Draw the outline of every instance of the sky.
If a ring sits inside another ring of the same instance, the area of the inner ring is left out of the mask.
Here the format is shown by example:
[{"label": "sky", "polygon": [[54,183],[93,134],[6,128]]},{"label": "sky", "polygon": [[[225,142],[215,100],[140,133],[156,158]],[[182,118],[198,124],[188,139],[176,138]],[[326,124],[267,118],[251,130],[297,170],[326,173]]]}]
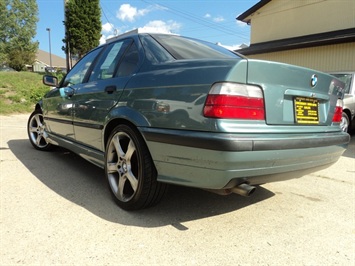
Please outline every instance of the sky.
[{"label": "sky", "polygon": [[[100,0],[102,30],[100,43],[104,43],[106,39],[126,32],[137,28],[142,29],[147,32],[154,32],[171,33],[196,38],[214,43],[218,43],[230,49],[235,49],[242,44],[250,44],[250,27],[246,24],[236,20],[236,17],[255,5],[260,0],[231,0],[227,1],[219,0],[160,0],[156,1],[146,0],[132,0],[128,1]],[[34,40],[39,42],[39,49],[49,52],[51,47],[51,53],[65,58],[65,54],[62,50],[64,34],[64,0],[37,0],[39,12],[39,20],[37,24],[37,33]]]}]

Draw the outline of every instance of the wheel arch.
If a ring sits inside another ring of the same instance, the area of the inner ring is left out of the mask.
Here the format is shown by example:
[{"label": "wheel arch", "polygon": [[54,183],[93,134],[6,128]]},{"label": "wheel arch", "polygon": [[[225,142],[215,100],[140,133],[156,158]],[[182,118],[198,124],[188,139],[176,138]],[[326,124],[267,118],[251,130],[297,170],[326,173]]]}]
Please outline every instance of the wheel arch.
[{"label": "wheel arch", "polygon": [[351,125],[352,124],[352,120],[351,113],[349,109],[343,109],[343,111],[348,117],[349,121],[349,125]]},{"label": "wheel arch", "polygon": [[149,127],[150,125],[147,119],[140,113],[130,108],[126,107],[120,107],[122,108],[113,109],[107,117],[106,121],[107,121],[103,131],[103,137],[104,149],[106,149],[106,146],[111,133],[117,125],[124,124],[129,126],[136,130],[142,137],[144,139],[143,135],[142,135],[138,129],[138,127]]},{"label": "wheel arch", "polygon": [[40,102],[37,102],[35,106],[35,110],[40,110],[43,114],[43,105],[42,101],[38,101]]}]

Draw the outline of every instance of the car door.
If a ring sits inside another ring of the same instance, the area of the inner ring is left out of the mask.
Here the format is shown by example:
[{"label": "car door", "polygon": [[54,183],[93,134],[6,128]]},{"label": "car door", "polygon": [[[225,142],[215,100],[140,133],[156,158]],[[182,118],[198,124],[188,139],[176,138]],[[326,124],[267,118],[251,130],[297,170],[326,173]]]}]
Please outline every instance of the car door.
[{"label": "car door", "polygon": [[74,106],[73,97],[83,84],[88,70],[97,56],[101,52],[102,48],[102,47],[96,49],[89,53],[78,62],[68,74],[58,88],[51,91],[43,101],[43,107],[47,130],[51,133],[67,139],[74,140],[75,138],[73,123]]},{"label": "car door", "polygon": [[[74,121],[74,129],[76,141],[96,149],[100,150],[104,149],[102,141],[102,131],[104,127],[105,120],[112,107],[117,104],[125,86],[131,75],[137,68],[139,59],[137,47],[132,39],[127,39],[108,44],[107,47],[96,64],[92,69],[87,83],[86,83],[75,91],[75,95],[72,98],[75,103],[75,107],[73,119]],[[126,61],[131,60],[130,63]]]}]

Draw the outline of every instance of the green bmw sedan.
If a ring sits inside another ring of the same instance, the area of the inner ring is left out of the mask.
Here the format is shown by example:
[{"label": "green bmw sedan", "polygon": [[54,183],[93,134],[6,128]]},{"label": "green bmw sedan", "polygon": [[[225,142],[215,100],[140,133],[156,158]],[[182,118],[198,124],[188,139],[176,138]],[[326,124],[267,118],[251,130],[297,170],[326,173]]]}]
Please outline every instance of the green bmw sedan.
[{"label": "green bmw sedan", "polygon": [[36,106],[28,121],[28,135],[31,143],[37,150],[46,151],[58,146],[66,148],[104,169],[109,190],[118,206],[126,210],[142,209],[157,204],[166,193],[169,184],[202,188],[222,194],[237,193],[248,197],[253,193],[257,185],[299,177],[327,167],[337,161],[347,147],[350,137],[340,129],[344,91],[344,84],[333,76],[313,70],[274,62],[251,60],[219,46],[195,39],[174,35],[131,32],[116,37],[86,54],[59,83],[54,76],[43,76],[43,83],[56,87],[48,92]]}]

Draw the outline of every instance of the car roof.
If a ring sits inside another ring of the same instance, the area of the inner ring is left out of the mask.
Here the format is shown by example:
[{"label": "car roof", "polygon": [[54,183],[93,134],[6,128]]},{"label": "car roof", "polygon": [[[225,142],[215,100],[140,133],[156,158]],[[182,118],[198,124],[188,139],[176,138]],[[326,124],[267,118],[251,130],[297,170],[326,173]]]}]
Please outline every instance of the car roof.
[{"label": "car roof", "polygon": [[122,38],[130,36],[134,36],[146,34],[152,35],[150,34],[162,34],[167,35],[178,36],[180,35],[169,33],[165,33],[153,32],[149,32],[149,31],[138,28],[124,33],[107,39],[106,42],[107,43],[109,43]]}]

